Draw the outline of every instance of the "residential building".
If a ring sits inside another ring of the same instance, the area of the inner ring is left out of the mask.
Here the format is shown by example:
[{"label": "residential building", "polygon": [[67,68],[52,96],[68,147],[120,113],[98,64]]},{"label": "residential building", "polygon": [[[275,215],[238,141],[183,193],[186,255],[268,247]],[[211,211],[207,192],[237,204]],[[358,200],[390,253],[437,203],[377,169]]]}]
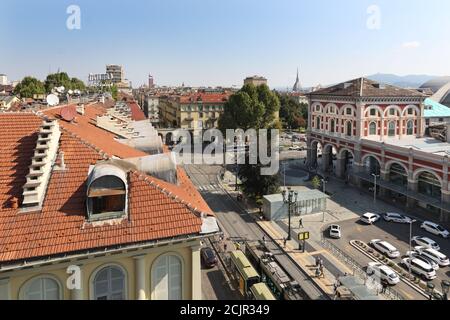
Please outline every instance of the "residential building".
[{"label": "residential building", "polygon": [[149,74],[148,81],[148,88],[150,89],[155,87],[154,80],[153,76]]},{"label": "residential building", "polygon": [[0,74],[0,84],[1,86],[5,86],[9,84],[8,81],[7,75],[3,74]]},{"label": "residential building", "polygon": [[64,107],[50,108],[41,113],[0,113],[1,152],[0,157],[0,299],[70,299],[74,300],[93,299],[103,300],[116,299],[164,300],[169,299],[201,299],[200,250],[201,241],[206,237],[216,234],[219,230],[213,214],[181,167],[173,167],[175,181],[169,182],[155,176],[151,170],[158,170],[152,163],[170,155],[162,154],[153,156],[116,140],[117,135],[96,125],[96,117],[106,115],[111,103],[91,104],[74,108]]},{"label": "residential building", "polygon": [[162,97],[160,101],[160,107],[161,119],[166,126],[192,130],[200,130],[214,128],[218,127],[218,120],[220,116],[224,111],[224,105],[228,100],[230,93],[226,91],[219,93],[215,92],[211,93],[203,91],[201,92],[178,96],[172,96]]},{"label": "residential building", "polygon": [[256,76],[247,77],[244,81],[244,85],[248,84],[252,84],[255,86],[263,85],[263,84],[267,85],[268,84],[267,79],[261,76],[260,76],[254,75]]},{"label": "residential building", "polygon": [[[425,102],[426,96],[416,90],[410,90],[382,84],[363,78],[359,78],[307,94],[310,100],[309,111],[309,126],[307,136],[308,153],[307,162],[311,169],[316,168],[326,175],[334,175],[339,178],[344,179],[366,190],[375,190],[378,196],[413,210],[423,210],[431,219],[449,221],[450,203],[449,175],[450,133],[445,142],[425,136]],[[320,146],[322,150],[321,159],[317,155],[317,150]]]},{"label": "residential building", "polygon": [[20,98],[19,100],[16,96],[6,95],[0,95],[0,111],[7,111],[11,109],[16,103],[20,102]]},{"label": "residential building", "polygon": [[116,84],[121,83],[125,81],[124,71],[122,66],[118,65],[107,65],[106,68],[106,74],[108,74],[112,75],[112,77],[111,81]]}]

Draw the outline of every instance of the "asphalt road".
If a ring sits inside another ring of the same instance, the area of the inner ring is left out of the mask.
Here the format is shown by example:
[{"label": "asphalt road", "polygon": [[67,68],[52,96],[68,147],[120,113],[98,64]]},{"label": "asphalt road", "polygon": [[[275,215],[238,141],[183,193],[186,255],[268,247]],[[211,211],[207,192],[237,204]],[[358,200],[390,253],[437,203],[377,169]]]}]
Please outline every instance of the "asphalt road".
[{"label": "asphalt road", "polygon": [[[368,244],[372,239],[379,239],[387,241],[397,248],[404,257],[409,249],[409,225],[386,222],[382,219],[374,225],[370,226],[360,223],[356,218],[338,223],[342,229],[342,238],[338,240],[328,239],[334,244],[353,258],[362,266],[366,266],[371,260],[351,246],[349,242],[352,240],[359,240]],[[420,223],[418,222],[413,225],[413,236],[426,236],[436,241],[441,247],[441,252],[448,256],[450,253],[450,240],[437,237],[426,232],[420,229]],[[393,288],[398,291],[406,297],[415,299],[424,298],[414,290],[402,282]],[[433,281],[436,287],[440,289],[440,284],[441,280],[449,280],[450,274],[450,267],[439,268],[437,272],[438,278]],[[400,262],[402,258],[396,258],[395,262]]]},{"label": "asphalt road", "polygon": [[[244,240],[261,240],[264,234],[267,239],[270,238],[261,230],[252,217],[243,211],[238,205],[220,186],[217,180],[217,176],[222,168],[221,166],[207,166],[187,165],[185,168],[187,172],[207,203],[214,212],[222,228],[229,237]],[[328,299],[316,286],[312,280],[274,243],[268,242],[267,247],[273,253],[275,258],[290,276],[298,282],[308,294],[314,299]]]}]

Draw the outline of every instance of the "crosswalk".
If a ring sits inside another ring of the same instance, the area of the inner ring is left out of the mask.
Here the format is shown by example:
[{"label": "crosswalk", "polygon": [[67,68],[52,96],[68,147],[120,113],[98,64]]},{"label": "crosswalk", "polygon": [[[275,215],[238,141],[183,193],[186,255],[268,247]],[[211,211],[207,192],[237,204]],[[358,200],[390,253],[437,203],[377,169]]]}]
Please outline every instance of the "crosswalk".
[{"label": "crosswalk", "polygon": [[218,184],[209,184],[211,185],[206,185],[200,186],[197,188],[201,191],[216,191],[220,188]]}]

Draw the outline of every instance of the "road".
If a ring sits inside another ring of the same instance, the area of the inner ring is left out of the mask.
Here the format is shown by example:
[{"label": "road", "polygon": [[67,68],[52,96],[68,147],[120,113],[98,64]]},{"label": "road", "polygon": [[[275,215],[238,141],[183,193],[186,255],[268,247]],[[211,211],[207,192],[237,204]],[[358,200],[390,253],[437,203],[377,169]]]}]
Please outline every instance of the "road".
[{"label": "road", "polygon": [[[409,249],[409,225],[386,222],[382,219],[374,225],[368,226],[361,223],[356,219],[351,220],[343,221],[338,224],[342,227],[343,237],[339,240],[329,240],[342,250],[348,254],[358,262],[361,266],[366,266],[370,259],[358,251],[348,243],[352,240],[360,240],[367,243],[374,239],[379,239],[387,241],[396,247],[400,252],[403,257]],[[426,236],[436,241],[441,247],[441,251],[448,256],[450,252],[450,241],[431,235],[420,228],[420,223],[413,224],[413,236]],[[410,287],[402,282],[393,288],[409,299],[423,299],[423,297]],[[450,275],[450,267],[442,267],[437,272],[437,277],[433,282],[438,290],[441,286],[441,280],[448,280]],[[400,262],[401,258],[396,258],[395,262]]]},{"label": "road", "polygon": [[[215,213],[218,220],[222,228],[229,237],[246,240],[261,240],[264,234],[268,240],[268,235],[263,232],[251,216],[246,213],[226,192],[219,184],[217,177],[223,167],[219,166],[209,166],[187,165],[185,167],[186,171],[210,207]],[[291,277],[296,280],[311,299],[315,300],[328,298],[300,268],[274,243],[268,242],[267,247],[282,266]]]}]

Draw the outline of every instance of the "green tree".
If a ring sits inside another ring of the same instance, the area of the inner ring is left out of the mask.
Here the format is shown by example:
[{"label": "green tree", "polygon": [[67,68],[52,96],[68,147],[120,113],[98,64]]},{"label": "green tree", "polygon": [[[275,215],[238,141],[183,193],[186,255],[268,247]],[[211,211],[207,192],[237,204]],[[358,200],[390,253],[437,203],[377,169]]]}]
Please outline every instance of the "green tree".
[{"label": "green tree", "polygon": [[286,94],[277,93],[278,97],[280,101],[280,116],[286,128],[287,127],[292,129],[307,128],[308,110],[308,105],[303,103],[299,103],[295,98],[290,96]]},{"label": "green tree", "polygon": [[45,83],[45,88],[48,93],[50,93],[51,92],[53,88],[58,87],[64,86],[66,90],[80,90],[82,91],[86,89],[85,84],[80,80],[76,78],[70,78],[67,73],[63,72],[59,72],[61,73],[49,74],[47,77]]},{"label": "green tree", "polygon": [[[265,85],[255,86],[251,84],[243,85],[241,90],[232,95],[224,107],[224,112],[219,119],[219,129],[225,134],[227,129],[242,129],[245,131],[251,128],[255,129],[257,132],[261,129],[266,129],[279,128],[281,124],[275,119],[275,114],[279,111],[280,103],[277,96]],[[259,163],[251,166],[247,158],[246,165],[239,165],[239,177],[242,182],[242,188],[245,194],[252,198],[262,197],[264,195],[275,193],[279,191],[279,180],[278,175],[268,176],[264,176],[260,173],[263,166]]]},{"label": "green tree", "polygon": [[14,88],[14,93],[22,98],[33,98],[33,95],[38,94],[45,94],[45,88],[43,83],[37,79],[33,77],[26,77]]}]

